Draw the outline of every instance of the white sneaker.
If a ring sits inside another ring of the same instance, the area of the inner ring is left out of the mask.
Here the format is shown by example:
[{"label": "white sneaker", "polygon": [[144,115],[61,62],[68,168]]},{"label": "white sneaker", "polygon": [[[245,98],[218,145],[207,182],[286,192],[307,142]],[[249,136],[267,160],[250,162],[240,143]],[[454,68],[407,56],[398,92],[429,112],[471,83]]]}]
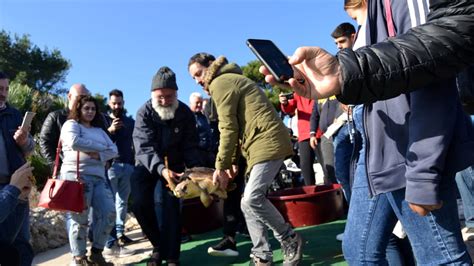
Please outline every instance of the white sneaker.
[{"label": "white sneaker", "polygon": [[341,241],[342,243],[344,234],[345,233],[341,233],[336,235],[336,240]]},{"label": "white sneaker", "polygon": [[110,248],[105,247],[103,252],[102,253],[103,256],[107,258],[114,257],[116,257],[121,258],[130,256],[135,254],[135,250],[131,250],[120,246],[115,245]]},{"label": "white sneaker", "polygon": [[292,162],[294,161],[289,161],[286,165],[287,170],[293,172],[301,172],[301,169],[297,167],[296,163]]}]

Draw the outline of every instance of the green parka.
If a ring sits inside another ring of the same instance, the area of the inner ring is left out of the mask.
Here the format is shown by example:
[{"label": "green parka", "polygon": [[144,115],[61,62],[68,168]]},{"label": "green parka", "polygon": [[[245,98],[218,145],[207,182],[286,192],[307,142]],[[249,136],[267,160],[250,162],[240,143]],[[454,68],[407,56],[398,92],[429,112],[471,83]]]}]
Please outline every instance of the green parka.
[{"label": "green parka", "polygon": [[236,164],[235,157],[240,140],[242,155],[246,158],[248,166],[247,171],[248,173],[255,164],[270,160],[283,159],[293,154],[288,130],[280,119],[272,105],[264,93],[254,81],[242,75],[241,69],[235,64],[229,64],[224,57],[220,57],[208,67],[204,81],[205,87],[210,93],[216,105],[218,114],[220,137],[219,149],[216,160],[215,167],[221,170],[230,169],[232,164]]}]

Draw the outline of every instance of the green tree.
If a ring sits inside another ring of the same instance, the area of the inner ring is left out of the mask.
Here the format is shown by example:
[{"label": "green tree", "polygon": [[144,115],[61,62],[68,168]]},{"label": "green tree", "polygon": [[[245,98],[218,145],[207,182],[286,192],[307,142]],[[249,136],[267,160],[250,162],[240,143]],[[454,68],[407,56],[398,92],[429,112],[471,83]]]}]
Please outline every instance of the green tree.
[{"label": "green tree", "polygon": [[20,37],[17,34],[12,37],[4,29],[0,33],[0,69],[9,75],[11,79],[41,92],[51,92],[57,94],[63,93],[67,90],[61,87],[64,82],[69,69],[71,65],[69,61],[63,58],[60,51],[54,48],[51,52],[47,47],[43,51],[37,46],[32,44],[28,35],[24,35]]},{"label": "green tree", "polygon": [[19,110],[23,113],[27,111],[32,111],[36,113],[36,115],[32,123],[31,134],[34,135],[40,132],[42,124],[46,117],[49,112],[63,108],[64,108],[66,102],[65,98],[52,94],[35,90],[34,90],[27,85],[21,84],[15,81],[11,81],[10,86],[8,100],[9,104],[10,104]]},{"label": "green tree", "polygon": [[264,91],[266,95],[269,99],[277,111],[281,112],[280,108],[279,97],[278,95],[283,92],[284,93],[290,92],[289,90],[278,86],[272,86],[264,81],[264,76],[259,72],[259,68],[262,64],[259,60],[255,60],[250,62],[246,65],[242,67],[243,74],[257,83]]}]

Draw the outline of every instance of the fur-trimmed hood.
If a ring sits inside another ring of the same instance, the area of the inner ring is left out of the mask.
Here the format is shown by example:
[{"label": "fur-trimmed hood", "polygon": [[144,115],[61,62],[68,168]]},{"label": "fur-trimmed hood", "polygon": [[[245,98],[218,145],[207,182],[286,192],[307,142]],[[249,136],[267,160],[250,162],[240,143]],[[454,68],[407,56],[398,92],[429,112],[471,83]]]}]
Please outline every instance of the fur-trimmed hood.
[{"label": "fur-trimmed hood", "polygon": [[237,64],[233,63],[228,63],[228,61],[225,56],[220,56],[208,67],[207,72],[204,78],[204,88],[207,92],[209,88],[209,86],[214,79],[218,76],[222,74],[227,73],[241,74],[243,73],[239,66]]}]

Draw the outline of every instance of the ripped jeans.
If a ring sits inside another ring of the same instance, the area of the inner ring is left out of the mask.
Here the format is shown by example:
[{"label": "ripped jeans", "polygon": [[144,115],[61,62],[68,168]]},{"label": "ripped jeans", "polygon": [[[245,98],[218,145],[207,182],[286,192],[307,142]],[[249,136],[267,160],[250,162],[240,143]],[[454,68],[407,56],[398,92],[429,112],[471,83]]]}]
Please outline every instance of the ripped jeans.
[{"label": "ripped jeans", "polygon": [[[89,211],[90,206],[93,208],[93,240],[92,247],[99,249],[103,249],[110,232],[115,225],[116,214],[115,207],[114,198],[105,178],[91,175],[81,175],[84,185],[84,196],[86,203],[86,209],[81,213],[69,212],[65,215],[67,219],[69,240],[72,256],[85,256],[87,252],[86,248]],[[74,173],[62,174],[61,179],[75,180],[76,174]]]}]

